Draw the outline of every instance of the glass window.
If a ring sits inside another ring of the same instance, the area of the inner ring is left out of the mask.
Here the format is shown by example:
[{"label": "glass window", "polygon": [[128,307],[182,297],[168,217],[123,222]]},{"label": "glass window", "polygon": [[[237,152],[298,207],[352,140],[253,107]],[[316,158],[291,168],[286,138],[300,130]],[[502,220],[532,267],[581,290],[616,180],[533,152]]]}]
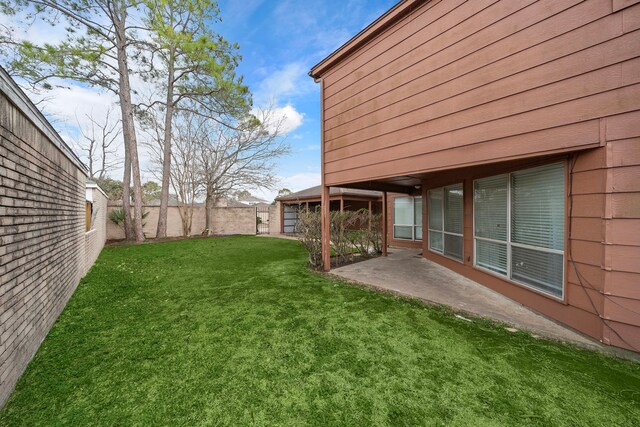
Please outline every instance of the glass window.
[{"label": "glass window", "polygon": [[474,182],[474,222],[475,264],[517,282],[557,297],[562,297],[564,289],[564,253],[565,187],[564,164],[556,163],[503,175],[481,179]]},{"label": "glass window", "polygon": [[88,232],[92,230],[93,228],[93,203],[87,200],[85,204],[85,231]]},{"label": "glass window", "polygon": [[454,185],[430,190],[428,193],[428,209],[429,241],[429,248],[434,251],[455,259],[463,261],[463,233],[464,223],[463,200],[463,186],[461,183]]},{"label": "glass window", "polygon": [[422,241],[422,197],[415,197],[414,200],[414,240]]},{"label": "glass window", "polygon": [[393,233],[394,239],[407,240],[422,240],[422,197],[396,197],[394,200],[394,218]]}]

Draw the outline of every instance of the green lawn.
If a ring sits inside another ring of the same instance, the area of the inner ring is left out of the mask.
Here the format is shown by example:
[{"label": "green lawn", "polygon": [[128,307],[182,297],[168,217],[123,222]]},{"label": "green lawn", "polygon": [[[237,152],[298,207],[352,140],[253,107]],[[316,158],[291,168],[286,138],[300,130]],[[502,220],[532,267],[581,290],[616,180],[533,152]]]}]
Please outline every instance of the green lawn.
[{"label": "green lawn", "polygon": [[306,270],[304,252],[296,241],[249,237],[229,237],[105,249],[48,336],[0,416],[0,425],[126,425],[319,425],[535,425],[600,426],[637,425],[640,418],[640,364],[617,360],[576,348],[505,331],[503,327],[484,321],[466,322],[441,309],[348,285]]}]

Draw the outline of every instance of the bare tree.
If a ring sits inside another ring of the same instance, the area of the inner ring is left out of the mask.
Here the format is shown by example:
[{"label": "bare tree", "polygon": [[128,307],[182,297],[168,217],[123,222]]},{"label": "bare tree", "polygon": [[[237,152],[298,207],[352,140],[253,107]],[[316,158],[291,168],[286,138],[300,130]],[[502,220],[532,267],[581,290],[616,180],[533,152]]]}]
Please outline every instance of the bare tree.
[{"label": "bare tree", "polygon": [[283,139],[282,125],[285,118],[275,118],[272,107],[258,112],[255,116],[248,117],[235,129],[211,123],[206,127],[208,131],[202,139],[198,151],[206,202],[206,228],[208,234],[212,234],[213,208],[219,199],[234,190],[264,188],[272,189],[278,183],[275,174],[275,160],[289,152],[289,147]]},{"label": "bare tree", "polygon": [[[177,198],[178,206],[182,224],[183,236],[190,236],[192,229],[192,221],[195,203],[202,194],[202,173],[198,159],[198,151],[207,132],[205,128],[206,120],[199,116],[187,113],[177,113],[174,120],[172,136],[173,146],[171,153],[172,158],[170,172],[170,185]],[[158,180],[163,176],[164,156],[164,139],[163,118],[158,115],[151,116],[146,115],[145,129],[151,137],[145,144],[148,148],[151,163],[153,167],[151,171]]]},{"label": "bare tree", "polygon": [[162,189],[156,236],[166,237],[168,204],[169,198],[172,142],[174,114],[180,110],[186,102],[199,104],[196,114],[207,114],[208,118],[221,120],[225,116],[238,116],[246,113],[251,103],[248,88],[242,84],[242,79],[234,73],[239,61],[238,46],[228,42],[212,29],[221,20],[217,3],[212,0],[165,0],[161,1],[147,1],[146,15],[143,20],[145,26],[149,31],[150,38],[136,42],[140,49],[138,55],[150,69],[142,75],[161,88],[162,95],[143,107],[161,106],[164,113],[163,160]]},{"label": "bare tree", "polygon": [[[130,77],[132,70],[129,52],[131,43],[136,40],[136,32],[146,30],[131,24],[131,15],[143,7],[145,2],[138,0],[0,0],[0,11],[8,15],[15,15],[21,11],[25,13],[25,24],[30,25],[38,18],[49,24],[64,27],[66,31],[65,40],[55,44],[44,43],[36,44],[28,40],[15,40],[8,25],[0,29],[11,34],[0,34],[0,39],[5,47],[0,52],[10,56],[7,66],[11,73],[21,76],[34,87],[51,88],[58,79],[71,80],[110,91],[118,96],[120,105],[125,155],[123,185],[123,204],[125,215],[125,232],[128,239],[134,236],[137,241],[145,240],[142,230],[142,193],[137,144],[133,113]],[[130,207],[130,187],[133,179],[134,199],[134,217],[132,222]]]},{"label": "bare tree", "polygon": [[[190,235],[194,203],[204,195],[206,205],[206,227],[208,234],[212,234],[213,208],[219,199],[238,190],[264,188],[273,188],[278,184],[275,173],[276,160],[290,151],[283,137],[282,126],[285,117],[276,118],[272,108],[257,111],[255,115],[249,115],[231,127],[203,115],[194,113],[190,108],[177,110],[173,130],[173,148],[171,152],[170,185],[178,200],[184,235]],[[142,127],[148,135],[148,140],[145,144],[148,148],[152,168],[151,172],[158,179],[163,176],[164,156],[164,118],[161,110],[152,115],[149,110],[140,116]]]},{"label": "bare tree", "polygon": [[95,117],[93,112],[83,114],[88,123],[88,126],[82,126],[81,122],[76,115],[76,119],[80,133],[79,137],[75,144],[80,152],[84,153],[89,171],[90,176],[94,179],[99,180],[103,180],[107,174],[122,165],[123,161],[119,158],[117,153],[119,140],[122,134],[122,129],[120,120],[112,121],[112,109],[108,107],[104,120],[100,120]]}]

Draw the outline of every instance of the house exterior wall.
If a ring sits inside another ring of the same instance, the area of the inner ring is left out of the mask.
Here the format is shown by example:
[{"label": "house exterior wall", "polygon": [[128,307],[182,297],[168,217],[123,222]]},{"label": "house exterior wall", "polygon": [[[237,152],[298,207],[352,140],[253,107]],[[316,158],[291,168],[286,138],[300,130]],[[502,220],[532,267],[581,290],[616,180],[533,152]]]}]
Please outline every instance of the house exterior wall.
[{"label": "house exterior wall", "polygon": [[0,89],[0,406],[5,402],[17,381],[74,291],[86,270],[85,239],[85,174],[78,162],[73,161],[50,136],[49,128],[45,127],[35,113],[35,109],[3,74]]},{"label": "house exterior wall", "polygon": [[[605,343],[640,351],[640,266],[640,141],[640,0],[536,1],[479,0],[470,3],[456,0],[428,1],[406,0],[396,10],[409,10],[394,22],[390,14],[355,38],[355,46],[348,45],[312,70],[312,75],[322,80],[323,122],[323,185],[332,186],[409,176],[421,178],[423,197],[423,255]],[[566,173],[565,268],[565,298],[559,301],[473,267],[473,180],[551,162],[564,161]],[[460,182],[464,184],[464,261],[458,262],[427,250],[427,190]],[[392,237],[393,197],[389,197],[388,231]]]},{"label": "house exterior wall", "polygon": [[640,45],[640,5],[633,1],[592,0],[538,1],[481,0],[470,2],[447,0],[438,2],[407,0],[416,7],[413,11],[323,73],[323,145],[325,184],[333,186],[361,181],[540,155],[546,155],[604,145],[600,118],[637,110],[640,106],[640,78],[638,74]]},{"label": "house exterior wall", "polygon": [[[428,219],[428,206],[425,202],[423,212],[423,253],[426,258],[444,265],[538,311],[606,343],[634,350],[640,349],[640,272],[636,262],[640,259],[640,237],[635,230],[640,226],[640,195],[638,182],[640,151],[634,147],[630,151],[627,144],[640,143],[639,137],[625,138],[640,133],[640,115],[637,124],[617,130],[624,139],[608,141],[606,146],[568,156],[529,160],[454,170],[436,174],[424,181],[423,200],[427,200],[426,194],[429,189],[463,182],[464,190],[464,262],[455,261],[429,250],[426,226]],[[473,214],[473,180],[558,161],[564,161],[567,178],[565,268],[565,299],[559,301],[474,267]],[[631,118],[627,117],[614,117],[613,121]],[[627,175],[635,176],[631,181],[626,179]]]},{"label": "house exterior wall", "polygon": [[92,229],[89,231],[85,232],[85,260],[84,273],[86,274],[94,264],[104,246],[107,239],[107,221],[108,197],[96,186],[88,186],[87,191],[90,195],[93,206],[94,215]]},{"label": "house exterior wall", "polygon": [[[256,235],[256,207],[215,207],[213,215],[213,233],[218,235],[231,234],[239,234]],[[171,205],[168,210],[167,223],[167,237],[183,237],[183,231],[179,208]],[[144,222],[143,232],[147,238],[154,238],[156,231],[159,212],[159,206],[143,206],[144,211],[149,213]],[[206,219],[204,207],[199,206],[194,208],[191,231],[191,235],[200,235],[205,228]],[[107,240],[120,240],[125,238],[124,231],[122,227],[113,223],[106,217]],[[121,209],[121,206],[108,206],[108,213],[115,209]]]}]

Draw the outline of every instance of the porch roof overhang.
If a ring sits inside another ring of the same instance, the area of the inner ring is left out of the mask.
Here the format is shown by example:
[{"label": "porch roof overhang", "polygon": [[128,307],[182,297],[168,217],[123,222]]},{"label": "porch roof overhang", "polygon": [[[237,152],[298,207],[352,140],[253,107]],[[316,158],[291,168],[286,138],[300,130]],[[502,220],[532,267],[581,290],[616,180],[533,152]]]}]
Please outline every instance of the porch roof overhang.
[{"label": "porch roof overhang", "polygon": [[370,190],[389,193],[410,194],[420,193],[422,181],[419,177],[407,176],[399,176],[383,179],[341,184],[341,187],[364,190]]},{"label": "porch roof overhang", "polygon": [[[379,201],[382,197],[382,193],[377,190],[373,189],[353,187],[331,187],[330,200],[346,200]],[[302,202],[321,202],[322,186],[315,186],[298,192],[276,198],[276,200],[286,204],[296,204]]]},{"label": "porch roof overhang", "polygon": [[345,188],[349,188],[415,195],[421,192],[422,185],[430,188],[449,184],[463,177],[473,178],[482,176],[497,175],[508,172],[516,168],[534,167],[553,161],[566,159],[571,156],[572,152],[562,152],[538,156],[533,156],[502,161],[488,162],[479,164],[437,169],[429,169],[411,174],[376,178],[366,181],[340,182],[336,185]]}]

